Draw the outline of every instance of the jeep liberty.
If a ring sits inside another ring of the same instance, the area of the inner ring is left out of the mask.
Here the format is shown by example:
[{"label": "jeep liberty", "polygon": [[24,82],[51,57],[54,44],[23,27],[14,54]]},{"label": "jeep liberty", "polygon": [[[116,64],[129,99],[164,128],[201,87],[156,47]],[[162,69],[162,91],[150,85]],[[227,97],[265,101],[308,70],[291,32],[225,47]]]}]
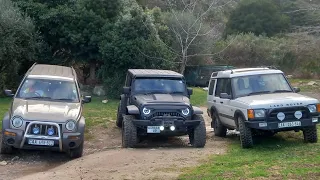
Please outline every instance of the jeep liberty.
[{"label": "jeep liberty", "polygon": [[68,153],[71,158],[77,158],[82,156],[84,141],[85,119],[82,115],[83,109],[82,103],[87,103],[91,101],[91,97],[87,96],[81,100],[79,87],[77,80],[76,73],[73,68],[53,65],[34,64],[27,72],[14,95],[11,90],[4,90],[7,95],[13,97],[13,100],[9,110],[5,115],[2,121],[2,129],[1,154],[11,154],[14,149],[40,149],[64,152]]}]

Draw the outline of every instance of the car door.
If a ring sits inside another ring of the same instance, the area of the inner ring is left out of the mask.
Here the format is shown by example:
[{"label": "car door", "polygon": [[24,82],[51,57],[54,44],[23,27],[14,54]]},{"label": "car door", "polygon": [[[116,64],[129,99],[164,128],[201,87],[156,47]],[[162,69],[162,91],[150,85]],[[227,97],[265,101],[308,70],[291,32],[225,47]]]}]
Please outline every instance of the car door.
[{"label": "car door", "polygon": [[[233,118],[234,110],[231,106],[232,96],[231,80],[232,79],[228,78],[217,79],[217,83],[216,87],[217,89],[215,94],[216,106],[219,112],[219,117],[222,123],[226,126],[231,128],[235,127],[235,122]],[[227,99],[223,98],[220,97],[221,93],[225,93],[231,96]]]}]

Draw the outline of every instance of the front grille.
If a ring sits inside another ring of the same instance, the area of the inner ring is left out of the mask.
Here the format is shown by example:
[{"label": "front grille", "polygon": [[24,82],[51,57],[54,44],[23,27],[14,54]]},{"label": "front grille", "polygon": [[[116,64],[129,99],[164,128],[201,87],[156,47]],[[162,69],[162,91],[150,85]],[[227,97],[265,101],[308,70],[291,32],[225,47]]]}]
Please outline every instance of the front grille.
[{"label": "front grille", "polygon": [[[54,125],[40,124],[32,124],[29,128],[27,134],[32,135],[46,136],[57,137],[59,136],[58,132],[58,128]],[[48,131],[51,127],[53,130],[53,134],[51,135],[48,134]],[[38,133],[34,133],[33,129],[38,128]],[[29,124],[28,122],[27,126]]]},{"label": "front grille", "polygon": [[269,115],[269,119],[272,121],[279,121],[277,117],[277,115],[280,111],[281,112],[285,114],[285,119],[282,121],[289,120],[297,120],[297,119],[294,115],[296,111],[300,111],[302,112],[302,116],[301,119],[308,118],[310,115],[308,108],[304,107],[291,107],[287,108],[279,108],[271,110],[270,109]]},{"label": "front grille", "polygon": [[152,115],[154,117],[158,116],[163,117],[161,116],[175,117],[182,117],[181,114],[180,114],[176,112],[157,112]]}]

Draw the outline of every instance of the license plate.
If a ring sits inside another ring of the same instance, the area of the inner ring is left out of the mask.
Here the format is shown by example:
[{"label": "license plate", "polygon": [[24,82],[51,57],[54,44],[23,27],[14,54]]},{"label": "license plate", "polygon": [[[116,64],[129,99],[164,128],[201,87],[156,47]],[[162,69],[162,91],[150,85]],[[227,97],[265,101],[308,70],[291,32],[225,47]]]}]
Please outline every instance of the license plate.
[{"label": "license plate", "polygon": [[28,142],[28,144],[32,145],[36,145],[49,146],[54,146],[54,141],[50,140],[41,140],[33,139],[29,139]]},{"label": "license plate", "polygon": [[288,122],[278,123],[278,127],[280,128],[293,127],[301,126],[301,122],[299,121],[294,121],[292,122]]},{"label": "license plate", "polygon": [[147,133],[160,133],[160,126],[148,126],[147,129]]}]

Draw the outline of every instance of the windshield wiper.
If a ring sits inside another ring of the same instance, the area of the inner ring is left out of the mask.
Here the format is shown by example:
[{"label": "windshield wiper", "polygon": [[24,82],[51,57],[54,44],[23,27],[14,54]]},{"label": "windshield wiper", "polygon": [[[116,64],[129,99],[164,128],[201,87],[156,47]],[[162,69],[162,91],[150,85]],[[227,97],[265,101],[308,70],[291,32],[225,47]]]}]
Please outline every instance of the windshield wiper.
[{"label": "windshield wiper", "polygon": [[286,92],[293,92],[290,90],[276,90],[271,93],[273,93]]},{"label": "windshield wiper", "polygon": [[55,100],[68,101],[74,101],[74,99],[64,98],[60,98],[58,99],[53,99]]},{"label": "windshield wiper", "polygon": [[35,96],[33,97],[27,97],[24,99],[53,99],[50,97],[43,97],[39,96]]},{"label": "windshield wiper", "polygon": [[266,94],[271,92],[269,91],[259,91],[257,92],[252,92],[248,94],[248,96],[253,95],[262,94]]},{"label": "windshield wiper", "polygon": [[174,91],[172,92],[168,92],[168,94],[183,94],[185,92],[178,91]]}]

